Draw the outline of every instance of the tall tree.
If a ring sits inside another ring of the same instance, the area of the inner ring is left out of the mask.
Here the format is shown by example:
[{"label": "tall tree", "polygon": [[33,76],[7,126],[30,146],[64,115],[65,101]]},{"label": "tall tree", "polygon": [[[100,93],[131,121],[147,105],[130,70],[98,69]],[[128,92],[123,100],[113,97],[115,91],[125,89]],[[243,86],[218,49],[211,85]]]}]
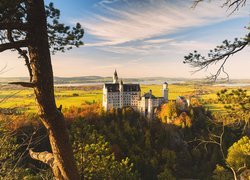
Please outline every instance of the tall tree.
[{"label": "tall tree", "polygon": [[[30,82],[17,82],[11,83],[34,89],[35,94],[40,111],[40,119],[48,131],[52,152],[34,152],[30,149],[30,154],[32,158],[42,161],[50,166],[56,179],[79,179],[79,176],[73,154],[72,148],[63,115],[60,110],[62,108],[57,108],[54,94],[53,73],[52,69],[50,51],[53,53],[60,51],[64,52],[65,50],[70,49],[74,46],[78,47],[78,46],[83,44],[81,40],[83,36],[84,32],[79,23],[72,30],[70,27],[60,23],[59,22],[60,11],[54,8],[53,3],[46,7],[43,0],[1,0],[0,5],[0,52],[7,50],[16,50],[20,56],[24,58],[30,77]],[[47,23],[47,17],[50,18]]]},{"label": "tall tree", "polygon": [[[249,31],[249,32],[245,37],[241,38],[235,38],[234,41],[224,40],[223,43],[212,50],[210,50],[207,56],[207,57],[202,55],[195,50],[195,51],[184,57],[184,62],[192,66],[190,67],[197,68],[197,71],[204,70],[206,70],[209,66],[214,65],[220,63],[220,65],[215,74],[212,74],[209,78],[214,81],[216,81],[220,75],[224,73],[226,75],[225,79],[229,81],[229,76],[227,72],[225,71],[224,66],[228,59],[235,54],[239,52],[245,48],[250,45],[250,25],[246,25],[248,26],[246,27]],[[221,7],[225,7],[231,10],[231,14],[246,5],[247,0],[225,0]],[[206,1],[207,0],[195,0],[193,6],[194,9],[200,2]]]},{"label": "tall tree", "polygon": [[235,123],[241,126],[242,124],[240,123],[244,122],[244,126],[242,130],[243,134],[250,135],[250,97],[247,93],[247,90],[240,89],[229,91],[225,89],[217,93],[218,99],[220,102],[224,104],[224,107],[226,111],[220,118],[225,119],[230,122],[229,123],[233,124]]}]

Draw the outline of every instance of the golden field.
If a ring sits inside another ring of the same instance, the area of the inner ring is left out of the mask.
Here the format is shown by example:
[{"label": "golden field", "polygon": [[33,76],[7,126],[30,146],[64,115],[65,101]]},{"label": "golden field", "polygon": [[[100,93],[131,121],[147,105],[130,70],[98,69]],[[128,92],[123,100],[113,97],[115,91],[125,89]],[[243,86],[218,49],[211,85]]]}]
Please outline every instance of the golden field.
[{"label": "golden field", "polygon": [[[98,102],[102,102],[102,85],[87,85],[89,86],[69,87],[55,87],[56,102],[58,106],[61,105],[65,108],[73,106],[80,106],[83,104]],[[215,102],[217,98],[216,93],[225,88],[230,89],[236,89],[240,87],[224,87],[205,85],[199,85],[189,83],[191,84],[169,84],[169,99],[172,100],[176,99],[179,96],[184,96],[187,98],[195,97],[206,103],[204,104],[212,110],[220,110],[224,106]],[[14,108],[22,113],[24,111],[29,112],[35,112],[37,109],[34,94],[32,89],[27,89],[16,86],[11,86],[0,86],[0,108]],[[155,96],[162,96],[162,85],[141,85],[141,90],[142,94],[149,91],[151,89]],[[243,87],[243,89],[247,89],[250,94],[250,87]]]}]

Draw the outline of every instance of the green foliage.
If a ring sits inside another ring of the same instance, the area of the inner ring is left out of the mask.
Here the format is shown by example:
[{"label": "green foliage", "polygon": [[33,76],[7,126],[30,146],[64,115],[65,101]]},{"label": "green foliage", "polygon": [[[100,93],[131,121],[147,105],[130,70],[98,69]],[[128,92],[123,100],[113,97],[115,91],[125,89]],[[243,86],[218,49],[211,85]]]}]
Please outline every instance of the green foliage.
[{"label": "green foliage", "polygon": [[18,148],[18,146],[14,137],[12,133],[3,126],[4,124],[5,123],[1,122],[0,133],[1,134],[0,139],[1,144],[0,149],[0,177],[3,178],[10,176],[10,172],[14,170],[14,164],[16,160],[16,157],[14,153],[15,153]]},{"label": "green foliage", "polygon": [[111,150],[110,144],[105,140],[103,136],[99,135],[91,126],[87,125],[82,121],[80,121],[73,125],[71,131],[72,131],[73,147],[75,154],[76,159],[78,168],[82,179],[135,179],[136,177],[132,170],[133,169],[133,165],[128,158],[122,159],[120,162],[116,160],[114,154]]},{"label": "green foliage", "polygon": [[175,180],[176,178],[172,175],[171,171],[166,168],[166,170],[165,168],[163,172],[162,172],[157,176],[158,180]]},{"label": "green foliage", "polygon": [[213,173],[215,174],[212,176],[214,180],[229,180],[233,179],[232,173],[228,171],[228,170],[223,167],[219,165],[216,165],[216,168]]},{"label": "green foliage", "polygon": [[[193,67],[198,69],[196,70],[198,71],[203,70],[207,70],[208,67],[212,65],[217,65],[215,64],[220,63],[220,65],[216,73],[211,75],[210,80],[216,81],[221,74],[221,73],[225,75],[224,79],[229,80],[229,75],[225,71],[224,66],[228,59],[229,58],[235,54],[239,52],[250,44],[250,33],[248,32],[244,38],[236,38],[232,41],[224,40],[221,45],[218,46],[212,50],[211,49],[206,57],[200,54],[195,50],[193,53],[189,53],[189,55],[185,56],[184,59],[183,63],[187,63]],[[246,0],[227,0],[223,3],[222,7],[228,7],[228,10],[233,9],[231,13],[236,12],[234,11],[239,10],[240,7],[242,7],[246,5]],[[196,2],[195,0],[193,7],[195,7],[201,2],[205,0],[197,0]]]},{"label": "green foliage", "polygon": [[128,158],[121,160],[121,162],[116,161],[115,158],[114,154],[111,152],[110,147],[108,142],[106,142],[102,136],[96,138],[96,142],[94,142],[91,144],[86,144],[86,145],[82,147],[74,148],[78,153],[75,155],[77,160],[77,163],[81,170],[80,173],[84,179],[134,179],[133,173],[131,173],[133,165],[129,163],[129,159]]},{"label": "green foliage", "polygon": [[75,24],[77,25],[71,29],[70,30],[70,26],[66,26],[65,24],[59,22],[60,14],[60,10],[55,8],[53,4],[54,3],[49,3],[49,4],[46,8],[46,13],[48,20],[49,23],[47,24],[48,32],[49,43],[51,51],[53,54],[58,51],[65,52],[65,50],[71,50],[73,46],[78,47],[84,43],[80,40],[83,38],[84,32],[84,31],[79,23]]},{"label": "green foliage", "polygon": [[75,97],[79,96],[79,94],[75,93],[73,93],[72,96]]},{"label": "green foliage", "polygon": [[0,140],[1,144],[0,149],[0,179],[12,180],[27,179],[41,180],[44,179],[51,179],[53,174],[49,171],[40,169],[38,173],[34,173],[34,169],[28,167],[24,167],[28,164],[21,162],[25,162],[24,160],[24,156],[22,148],[24,145],[17,141],[17,133],[18,132],[9,130],[6,125],[6,121],[2,119],[0,123],[0,135],[1,133]]},{"label": "green foliage", "polygon": [[228,154],[226,159],[227,163],[237,171],[241,168],[245,167],[248,168],[250,167],[250,138],[246,136],[244,136],[238,141],[233,144],[228,150]]},{"label": "green foliage", "polygon": [[197,68],[199,69],[197,70],[201,70],[205,69],[211,65],[215,64],[220,61],[223,60],[225,60],[224,61],[218,70],[216,74],[212,75],[211,79],[215,81],[217,80],[218,76],[222,73],[224,73],[225,74],[227,79],[228,79],[228,75],[224,70],[224,64],[228,58],[232,55],[236,53],[248,45],[248,41],[242,40],[237,39],[239,38],[235,38],[233,42],[226,40],[223,41],[221,45],[218,46],[212,50],[211,49],[206,57],[198,53],[195,49],[193,53],[189,53],[189,55],[185,56],[183,62],[191,65],[192,67]]},{"label": "green foliage", "polygon": [[[6,22],[7,24],[10,22],[16,23],[17,25],[21,22],[26,22],[26,10],[25,12],[22,8],[24,7],[24,0],[1,0],[0,5],[0,22],[2,27]],[[0,44],[7,42],[7,36],[5,32],[6,31],[0,30]],[[15,33],[14,40],[21,40],[23,36],[19,31],[15,30],[14,33]],[[11,28],[8,26],[7,26],[7,27]],[[14,27],[13,29],[15,29]]]},{"label": "green foliage", "polygon": [[[84,143],[85,144],[93,144],[92,139],[98,139],[94,134],[93,136],[93,131],[95,131],[99,134],[103,135],[108,142],[110,142],[112,151],[115,155],[115,159],[121,162],[122,160],[128,157],[131,163],[133,163],[133,170],[138,171],[138,178],[147,179],[154,179],[167,168],[173,174],[174,174],[176,162],[176,156],[174,151],[169,150],[170,134],[171,132],[164,127],[164,125],[157,121],[152,122],[150,125],[146,119],[136,112],[128,108],[118,111],[102,113],[99,117],[93,117],[86,115],[81,117],[79,120],[74,122],[71,128],[72,134],[72,140],[78,144]],[[172,141],[173,146],[177,145]],[[78,136],[82,138],[77,138]]]},{"label": "green foliage", "polygon": [[224,116],[225,120],[226,118],[230,123],[239,122],[243,121],[245,124],[243,130],[243,132],[248,133],[246,132],[250,130],[250,123],[249,125],[250,115],[250,97],[247,93],[247,90],[240,89],[229,91],[226,88],[218,93],[217,92],[218,100],[222,103],[223,103],[226,110],[226,114]]},{"label": "green foliage", "polygon": [[[209,134],[211,132],[218,136],[221,132],[221,127],[217,127],[213,120],[212,114],[200,105],[191,108],[191,112],[188,116],[192,123],[188,124],[189,128],[180,128],[168,124],[164,124],[156,119],[149,121],[130,108],[125,108],[121,110],[114,110],[111,112],[104,112],[99,104],[86,104],[69,108],[64,108],[64,114],[69,120],[71,136],[78,166],[80,171],[86,179],[90,178],[94,179],[99,177],[109,179],[121,179],[126,177],[128,179],[172,179],[191,178],[202,179],[214,176],[215,179],[225,179],[231,176],[231,172],[226,169],[225,162],[222,157],[218,146],[207,144],[206,148],[202,145],[198,146],[199,142],[193,140],[198,139],[206,140],[213,137]],[[37,177],[49,177],[50,173],[39,170],[35,170],[28,165],[32,162],[28,161],[21,164],[26,167],[18,166],[16,169],[16,174],[23,179],[40,179]],[[226,154],[228,148],[236,141],[242,137],[238,130],[230,126],[226,126],[223,142],[223,149]],[[71,98],[73,93],[77,93],[81,98],[87,94],[93,96],[96,92],[93,93],[77,89],[62,89],[62,91],[57,90],[57,98]],[[27,96],[31,92],[23,91],[20,96]],[[35,119],[31,116],[19,116],[19,118],[27,119],[30,118]],[[9,116],[9,121],[14,117]],[[18,144],[14,140],[13,145]],[[13,167],[14,163],[9,167]],[[218,164],[221,166],[216,168]],[[186,119],[184,115],[183,119]]]},{"label": "green foliage", "polygon": [[[72,29],[71,27],[59,22],[60,18],[60,10],[54,7],[53,3],[49,3],[49,5],[45,7],[46,11],[47,21],[47,29],[48,33],[49,45],[50,49],[53,54],[59,51],[64,52],[73,48],[74,47],[78,47],[83,45],[82,39],[84,34],[84,30],[78,22]],[[23,0],[2,0],[0,3],[0,24],[4,27],[0,31],[0,44],[4,44],[10,40],[7,36],[5,30],[11,30],[12,37],[14,41],[26,40],[28,31],[30,27],[28,22],[29,4],[27,1]]]},{"label": "green foliage", "polygon": [[225,160],[226,165],[227,164],[226,169],[223,167],[219,165],[217,165],[215,171],[214,169],[214,174],[213,179],[217,179],[221,180],[228,179],[233,179],[233,175],[231,171],[232,169],[236,174],[236,176],[240,175],[242,172],[250,167],[250,141],[249,137],[245,136],[243,136],[243,137],[232,145],[228,150],[227,158]]}]

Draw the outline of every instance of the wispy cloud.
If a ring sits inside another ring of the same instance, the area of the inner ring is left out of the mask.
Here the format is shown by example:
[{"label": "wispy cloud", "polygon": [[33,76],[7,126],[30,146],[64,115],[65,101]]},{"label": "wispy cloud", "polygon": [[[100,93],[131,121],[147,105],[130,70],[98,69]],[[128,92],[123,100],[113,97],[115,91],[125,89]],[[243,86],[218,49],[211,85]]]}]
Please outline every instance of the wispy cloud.
[{"label": "wispy cloud", "polygon": [[110,52],[119,54],[130,55],[135,55],[142,56],[140,55],[147,56],[157,56],[171,53],[172,54],[184,54],[194,50],[205,51],[206,51],[215,47],[215,44],[207,42],[200,42],[192,40],[192,41],[183,40],[183,41],[171,39],[160,40],[156,39],[157,40],[150,40],[140,41],[140,43],[132,43],[128,45],[122,45],[104,46],[98,47],[99,49]]},{"label": "wispy cloud", "polygon": [[163,39],[153,39],[143,41],[146,43],[154,44],[158,44],[167,43],[173,41],[173,39],[167,39],[161,38]]},{"label": "wispy cloud", "polygon": [[102,0],[98,2],[94,5],[99,6],[104,6],[117,2],[122,1],[120,0]]},{"label": "wispy cloud", "polygon": [[[112,2],[118,2],[114,0],[104,0],[100,2],[103,5],[102,14],[92,14],[91,18],[90,18],[81,22],[85,27],[87,33],[103,41],[98,43],[85,43],[89,46],[119,45],[124,43],[152,38],[163,35],[167,35],[187,28],[200,26],[223,21],[227,18],[228,13],[217,4],[211,3],[204,3],[197,7],[195,10],[190,8],[191,4],[191,1],[179,1],[174,3],[170,1],[160,0],[132,1],[124,4],[125,8],[121,4],[119,9],[112,7]],[[238,16],[246,16],[245,12],[237,15]],[[151,44],[158,41],[151,40]],[[228,18],[235,18],[236,16],[231,16]],[[158,40],[159,43],[162,40]]]}]

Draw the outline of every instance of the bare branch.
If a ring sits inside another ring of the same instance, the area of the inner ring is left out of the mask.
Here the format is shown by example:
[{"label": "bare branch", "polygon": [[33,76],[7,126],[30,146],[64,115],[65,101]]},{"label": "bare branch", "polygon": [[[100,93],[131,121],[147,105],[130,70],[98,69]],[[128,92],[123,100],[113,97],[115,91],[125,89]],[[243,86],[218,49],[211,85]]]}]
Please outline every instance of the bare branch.
[{"label": "bare branch", "polygon": [[4,71],[7,67],[7,63],[5,66],[0,69],[0,74],[2,74],[6,71]]},{"label": "bare branch", "polygon": [[193,3],[192,7],[190,8],[196,8],[196,7],[199,3],[203,1],[204,0],[195,0]]},{"label": "bare branch", "polygon": [[[229,76],[225,71],[224,66],[228,59],[228,58],[237,53],[246,47],[249,43],[247,40],[243,41],[241,41],[236,38],[234,42],[232,42],[225,40],[221,46],[217,46],[214,50],[210,50],[209,54],[208,52],[208,57],[205,57],[195,51],[187,56],[183,57],[185,58],[184,62],[192,66],[190,67],[198,68],[195,72],[201,71],[202,70],[206,70],[209,66],[217,64],[219,62],[223,61],[219,68],[218,69],[215,74],[210,74],[212,75],[208,78],[211,80],[216,81],[218,77],[219,77],[221,73],[224,73],[227,77],[223,79],[229,80]],[[250,35],[249,33],[247,37],[249,37]]]},{"label": "bare branch", "polygon": [[[30,61],[28,56],[27,55],[27,51],[23,50],[20,48],[16,48],[16,49],[19,53],[25,60],[26,65],[25,63],[26,67],[27,66],[30,77],[30,82],[32,82],[33,75],[32,74],[32,69],[30,65]],[[7,35],[8,39],[11,43],[14,43],[14,40],[12,36],[12,30],[8,29],[7,31]]]},{"label": "bare branch", "polygon": [[233,14],[235,11],[239,10],[239,8],[245,6],[246,4],[246,0],[234,0],[232,3],[231,0],[227,0],[223,5],[224,6],[228,6],[228,9],[233,8],[233,9],[229,15]]},{"label": "bare branch", "polygon": [[[238,8],[245,6],[246,4],[246,0],[226,0],[225,4],[224,2],[222,6],[223,7],[228,7],[228,10],[232,9],[231,13],[229,15],[233,14],[236,11],[240,9]],[[192,8],[196,8],[198,4],[204,1],[205,0],[194,0],[193,3],[194,4],[190,7]]]},{"label": "bare branch", "polygon": [[213,73],[209,79],[215,82],[216,82],[217,79],[220,75],[222,71],[225,75],[226,73],[226,78],[224,79],[229,80],[229,76],[228,73],[225,72],[224,67],[225,64],[229,57],[228,55],[224,60],[223,62],[220,66],[216,73],[216,74],[213,75]]},{"label": "bare branch", "polygon": [[238,169],[236,173],[238,174],[242,174],[240,173],[243,172],[246,168],[247,170],[247,166],[245,162],[244,165]]},{"label": "bare branch", "polygon": [[38,160],[42,162],[43,162],[51,167],[52,167],[56,164],[54,164],[55,160],[53,154],[46,151],[44,152],[35,152],[31,149],[29,149],[29,153],[32,159]]},{"label": "bare branch", "polygon": [[17,85],[21,85],[23,87],[27,87],[32,88],[36,87],[36,84],[35,83],[27,82],[10,82],[9,84]]},{"label": "bare branch", "polygon": [[[12,170],[9,171],[8,174],[11,174],[16,168],[21,161],[25,154],[28,149],[29,151],[29,148],[32,143],[33,136],[35,135],[37,131],[34,131],[31,136],[30,138],[29,136],[25,134],[27,137],[27,138],[24,142],[28,139],[29,139],[28,142],[26,150],[23,152],[22,153],[19,157]],[[20,147],[25,145],[23,142],[20,146]]]},{"label": "bare branch", "polygon": [[30,67],[30,61],[28,56],[27,55],[27,51],[20,49],[22,48],[17,48],[17,50],[22,57],[23,57],[25,61],[25,66],[26,64],[29,74],[30,78],[30,82],[32,82],[33,77],[31,65]]}]

